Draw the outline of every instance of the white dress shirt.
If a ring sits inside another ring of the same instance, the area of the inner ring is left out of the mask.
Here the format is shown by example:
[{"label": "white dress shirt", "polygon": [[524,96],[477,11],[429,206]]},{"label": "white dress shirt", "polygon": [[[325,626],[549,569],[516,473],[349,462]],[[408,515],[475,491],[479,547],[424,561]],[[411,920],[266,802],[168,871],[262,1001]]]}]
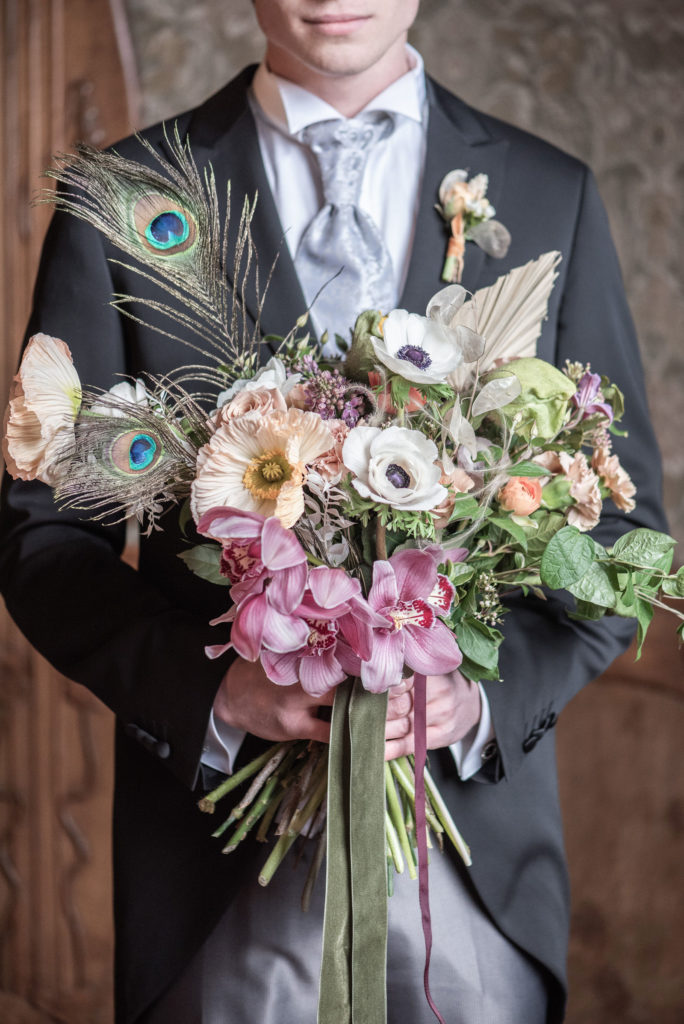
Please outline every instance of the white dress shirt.
[{"label": "white dress shirt", "polygon": [[[392,113],[395,124],[393,133],[370,152],[364,173],[359,206],[372,217],[382,234],[391,256],[395,273],[395,305],[401,295],[408,267],[419,204],[425,153],[427,125],[426,88],[422,57],[410,46],[406,47],[410,69],[377,96],[362,111],[380,110]],[[302,235],[324,203],[317,161],[298,136],[305,127],[323,120],[342,119],[342,115],[325,101],[299,86],[270,72],[263,61],[255,74],[249,99],[256,122],[261,156],[290,253],[294,258]],[[468,780],[482,767],[482,751],[493,737],[490,709],[485,693],[480,685],[482,711],[479,723],[462,740],[450,745],[460,777]],[[205,739],[202,763],[229,774],[245,734],[225,723],[212,712]],[[318,334],[324,326],[316,323],[315,305],[311,317]]]}]

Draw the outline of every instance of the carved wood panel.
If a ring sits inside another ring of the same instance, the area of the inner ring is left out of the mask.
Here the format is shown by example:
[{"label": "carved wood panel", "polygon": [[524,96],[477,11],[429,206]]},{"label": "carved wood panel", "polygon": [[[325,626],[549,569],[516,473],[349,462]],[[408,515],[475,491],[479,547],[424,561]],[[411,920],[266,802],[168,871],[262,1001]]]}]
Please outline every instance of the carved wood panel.
[{"label": "carved wood panel", "polygon": [[[87,691],[57,675],[24,641],[3,610],[0,630],[0,1019],[8,1024],[58,1021],[70,1024],[107,1024],[111,1019],[112,938],[111,933],[110,831],[113,737],[111,716]],[[40,247],[50,213],[46,207],[30,207],[30,198],[41,184],[40,175],[56,151],[65,151],[78,139],[100,146],[129,133],[136,118],[132,101],[136,81],[121,0],[3,0],[1,11],[3,105],[0,138],[0,164],[3,186],[0,300],[4,330],[0,369],[0,390],[4,404],[28,314]]]}]

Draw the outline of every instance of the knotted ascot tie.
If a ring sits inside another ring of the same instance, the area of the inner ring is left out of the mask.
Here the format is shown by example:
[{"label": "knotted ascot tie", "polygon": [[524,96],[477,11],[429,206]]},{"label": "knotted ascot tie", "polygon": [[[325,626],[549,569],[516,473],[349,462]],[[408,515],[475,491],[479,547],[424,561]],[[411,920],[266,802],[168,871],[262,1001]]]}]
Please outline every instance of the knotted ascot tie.
[{"label": "knotted ascot tie", "polygon": [[314,310],[318,323],[330,333],[325,354],[333,355],[339,352],[333,336],[338,333],[347,340],[358,314],[365,309],[376,308],[388,311],[394,304],[394,273],[391,258],[377,225],[358,205],[364,171],[371,148],[389,136],[395,127],[392,116],[380,111],[372,111],[351,120],[332,120],[315,123],[302,130],[300,138],[311,150],[319,164],[325,203],[304,232],[295,257],[295,266],[307,303],[311,304],[319,291],[323,288],[315,303]]}]

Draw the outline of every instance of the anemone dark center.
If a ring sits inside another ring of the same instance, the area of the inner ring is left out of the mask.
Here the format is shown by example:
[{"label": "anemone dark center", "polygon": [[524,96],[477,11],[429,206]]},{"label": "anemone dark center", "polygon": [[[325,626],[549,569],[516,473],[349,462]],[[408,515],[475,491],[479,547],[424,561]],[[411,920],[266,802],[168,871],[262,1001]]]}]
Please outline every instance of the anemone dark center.
[{"label": "anemone dark center", "polygon": [[406,345],[397,351],[397,357],[410,362],[419,369],[426,369],[431,365],[432,359],[426,350],[418,346],[410,345]]},{"label": "anemone dark center", "polygon": [[410,476],[402,467],[396,464],[390,464],[387,469],[385,475],[389,482],[397,489],[409,487],[410,483]]}]

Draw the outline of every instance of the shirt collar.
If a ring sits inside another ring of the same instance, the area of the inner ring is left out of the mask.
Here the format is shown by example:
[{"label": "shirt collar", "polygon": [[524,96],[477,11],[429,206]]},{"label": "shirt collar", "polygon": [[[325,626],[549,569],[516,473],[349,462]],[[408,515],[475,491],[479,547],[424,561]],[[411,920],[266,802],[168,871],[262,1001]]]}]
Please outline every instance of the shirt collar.
[{"label": "shirt collar", "polygon": [[[335,108],[319,97],[298,85],[272,73],[263,60],[257,69],[252,85],[253,95],[263,114],[280,129],[293,136],[311,124],[329,119],[339,119],[343,116]],[[418,52],[408,44],[407,51],[412,67],[369,102],[362,112],[380,110],[405,116],[422,124],[426,92],[423,60]]]}]

